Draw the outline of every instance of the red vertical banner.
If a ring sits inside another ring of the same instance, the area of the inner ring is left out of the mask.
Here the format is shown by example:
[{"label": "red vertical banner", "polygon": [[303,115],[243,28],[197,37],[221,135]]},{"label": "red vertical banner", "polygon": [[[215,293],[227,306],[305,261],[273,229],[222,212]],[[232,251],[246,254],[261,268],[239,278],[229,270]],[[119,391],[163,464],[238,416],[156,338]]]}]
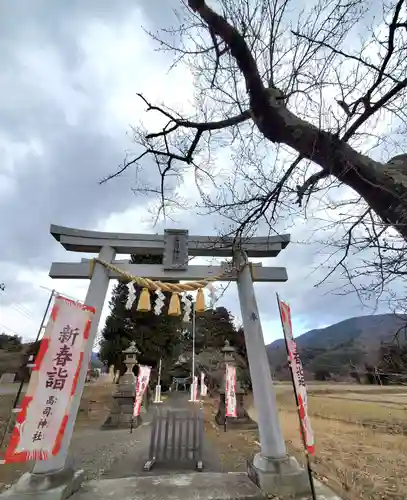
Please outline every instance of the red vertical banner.
[{"label": "red vertical banner", "polygon": [[205,373],[203,372],[201,372],[201,389],[200,394],[202,397],[206,397],[207,395],[207,387],[205,383]]},{"label": "red vertical banner", "polygon": [[307,394],[302,364],[297,350],[297,346],[293,336],[290,307],[277,296],[277,298],[280,314],[290,367],[292,373],[294,388],[296,394],[301,425],[301,429],[303,436],[304,444],[308,453],[313,455],[315,449],[313,432],[308,414],[307,403]]},{"label": "red vertical banner", "polygon": [[236,391],[236,367],[228,364],[226,364],[226,375],[225,373],[226,383],[225,399],[226,405],[226,417],[237,417]]},{"label": "red vertical banner", "polygon": [[143,397],[148,385],[151,372],[151,367],[147,366],[139,365],[139,371],[136,384],[136,395],[134,405],[133,416],[136,417],[140,415]]},{"label": "red vertical banner", "polygon": [[47,460],[58,453],[64,433],[84,356],[85,347],[88,340],[91,323],[95,310],[92,308],[58,295],[55,299],[50,318],[37,354],[25,397],[22,402],[4,459],[4,463],[34,460]]}]

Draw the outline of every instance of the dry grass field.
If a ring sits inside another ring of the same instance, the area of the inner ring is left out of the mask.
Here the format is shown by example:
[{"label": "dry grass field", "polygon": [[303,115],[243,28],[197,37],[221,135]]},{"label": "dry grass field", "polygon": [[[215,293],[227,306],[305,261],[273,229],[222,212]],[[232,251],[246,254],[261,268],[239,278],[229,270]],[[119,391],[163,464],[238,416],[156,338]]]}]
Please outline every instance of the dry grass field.
[{"label": "dry grass field", "polygon": [[[369,387],[335,384],[317,384],[309,386],[309,408],[316,441],[316,454],[313,460],[313,469],[318,477],[329,485],[344,498],[351,500],[384,499],[401,500],[407,497],[407,477],[405,472],[407,468],[407,388],[399,387]],[[208,435],[222,450],[225,467],[231,470],[243,470],[246,460],[255,449],[258,438],[254,432],[223,432],[208,426]],[[289,384],[277,384],[277,396],[280,408],[280,419],[288,448],[300,461],[304,460],[299,431],[299,424],[291,388]],[[252,398],[248,396],[247,405],[254,419],[256,414]],[[208,404],[205,409],[208,414],[214,410]]]},{"label": "dry grass field", "polygon": [[[308,387],[309,393],[309,408],[316,441],[316,455],[313,461],[313,468],[317,476],[345,499],[352,500],[401,500],[407,498],[407,391],[405,387],[380,387],[334,384],[313,384]],[[258,449],[258,436],[253,432],[229,431],[225,433],[213,424],[213,417],[216,407],[216,400],[207,400],[204,405],[206,420],[206,435],[218,452],[225,471],[242,471],[246,469],[246,462]],[[86,387],[75,432],[79,433],[91,428],[97,429],[106,417],[115,385],[110,384]],[[298,460],[303,461],[298,421],[290,384],[281,383],[276,385],[278,402],[280,407],[280,419],[289,450]],[[31,464],[0,465],[0,487],[15,481]],[[4,428],[14,396],[4,394],[0,399],[0,431]],[[252,399],[249,395],[246,404],[255,419],[256,413]]]}]

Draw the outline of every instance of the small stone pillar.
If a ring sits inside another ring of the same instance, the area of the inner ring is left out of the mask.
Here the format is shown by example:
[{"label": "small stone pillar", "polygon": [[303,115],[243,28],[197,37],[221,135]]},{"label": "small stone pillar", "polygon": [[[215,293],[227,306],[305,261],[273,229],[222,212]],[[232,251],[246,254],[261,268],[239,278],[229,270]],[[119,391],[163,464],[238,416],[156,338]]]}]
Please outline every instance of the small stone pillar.
[{"label": "small stone pillar", "polygon": [[[228,418],[227,423],[228,428],[233,429],[257,429],[257,424],[250,417],[244,407],[244,398],[245,392],[241,386],[238,376],[236,376],[236,397],[237,417],[232,417]],[[224,375],[219,392],[220,397],[218,411],[215,417],[215,421],[219,426],[223,426],[225,422],[226,404],[226,396],[225,377]],[[221,351],[224,353],[224,369],[226,373],[226,364],[236,366],[235,357],[235,348],[231,346],[227,339],[224,346]]]},{"label": "small stone pillar", "polygon": [[108,373],[110,378],[113,384],[114,382],[115,384],[115,372],[114,365],[110,365]]},{"label": "small stone pillar", "polygon": [[[127,349],[123,351],[124,357],[124,363],[126,366],[126,371],[119,381],[116,392],[113,397],[113,405],[109,416],[103,426],[106,429],[130,428],[133,417],[134,400],[136,389],[136,378],[133,372],[133,368],[137,363],[137,355],[140,353],[133,340]],[[141,417],[139,416],[134,418],[133,423],[133,429],[141,424]]]}]

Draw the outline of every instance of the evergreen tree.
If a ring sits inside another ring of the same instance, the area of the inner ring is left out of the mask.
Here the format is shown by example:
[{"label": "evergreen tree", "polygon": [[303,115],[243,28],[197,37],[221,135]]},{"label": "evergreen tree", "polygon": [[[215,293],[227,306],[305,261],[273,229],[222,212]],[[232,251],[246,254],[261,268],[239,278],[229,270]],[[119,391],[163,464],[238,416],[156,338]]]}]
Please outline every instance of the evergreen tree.
[{"label": "evergreen tree", "polygon": [[[197,350],[202,350],[208,348],[214,348],[221,349],[224,345],[227,339],[232,346],[236,348],[237,353],[246,359],[247,358],[245,345],[244,332],[242,327],[236,329],[233,316],[226,308],[221,306],[214,309],[209,309],[202,313],[196,313],[196,320],[195,345]],[[192,322],[184,325],[183,342],[186,346],[190,346],[192,341]]]},{"label": "evergreen tree", "polygon": [[369,383],[381,383],[386,385],[390,383],[400,383],[402,376],[403,380],[407,374],[407,344],[399,345],[396,343],[387,344],[382,343],[379,352],[379,362],[376,370],[371,370],[374,375],[374,382],[372,382],[373,377],[367,376]]},{"label": "evergreen tree", "polygon": [[229,341],[231,345],[236,345],[236,337],[237,333],[236,328],[233,322],[233,317],[229,311],[224,307],[218,307],[215,309],[209,309],[202,313],[196,313],[196,344],[197,348],[206,348],[210,347],[221,348],[224,346],[225,340]]},{"label": "evergreen tree", "polygon": [[[116,369],[124,369],[122,351],[128,346],[130,341],[134,340],[141,353],[138,358],[140,363],[156,367],[160,358],[164,360],[173,356],[174,350],[179,342],[182,329],[182,318],[168,316],[168,307],[171,294],[165,293],[165,302],[161,315],[155,315],[153,311],[143,312],[137,311],[137,305],[141,289],[136,287],[136,299],[131,310],[126,309],[128,294],[127,283],[120,280],[114,288],[110,304],[110,314],[107,319],[102,334],[100,357],[109,365],[113,364]],[[161,263],[162,256],[144,255],[146,256],[132,256],[131,263]],[[152,293],[151,300],[153,306],[154,297]]]},{"label": "evergreen tree", "polygon": [[247,357],[247,353],[245,339],[243,326],[239,326],[236,333],[235,341],[233,344],[236,349],[236,352],[245,359],[246,363],[248,363]]},{"label": "evergreen tree", "polygon": [[12,351],[21,351],[22,349],[22,337],[21,337],[17,335],[9,335],[5,333],[0,333],[0,348],[1,350]]}]

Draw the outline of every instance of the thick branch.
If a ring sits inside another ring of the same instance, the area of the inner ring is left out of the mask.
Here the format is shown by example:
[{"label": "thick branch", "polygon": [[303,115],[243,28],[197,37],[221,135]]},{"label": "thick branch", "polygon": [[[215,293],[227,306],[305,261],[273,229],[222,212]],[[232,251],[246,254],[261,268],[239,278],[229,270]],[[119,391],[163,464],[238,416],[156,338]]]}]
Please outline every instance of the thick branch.
[{"label": "thick branch", "polygon": [[[407,212],[400,200],[407,196],[407,188],[385,174],[382,165],[357,152],[346,143],[346,137],[350,136],[360,124],[356,123],[369,117],[365,113],[357,120],[342,140],[332,133],[321,130],[292,113],[280,102],[266,91],[253,56],[243,36],[222,17],[207,6],[205,0],[188,0],[188,4],[227,45],[245,79],[255,123],[262,134],[272,142],[284,143],[294,149],[302,156],[318,164],[327,174],[331,174],[358,192],[385,222],[393,225],[407,240]],[[376,110],[404,88],[407,82],[400,82],[373,107]]]},{"label": "thick branch", "polygon": [[221,16],[208,6],[204,0],[188,0],[188,4],[191,9],[198,14],[211,30],[221,38],[229,48],[232,55],[235,59],[237,64],[245,79],[247,89],[250,99],[251,108],[254,114],[258,116],[260,115],[262,108],[267,108],[270,106],[266,88],[263,83],[255,60],[243,36]]}]

